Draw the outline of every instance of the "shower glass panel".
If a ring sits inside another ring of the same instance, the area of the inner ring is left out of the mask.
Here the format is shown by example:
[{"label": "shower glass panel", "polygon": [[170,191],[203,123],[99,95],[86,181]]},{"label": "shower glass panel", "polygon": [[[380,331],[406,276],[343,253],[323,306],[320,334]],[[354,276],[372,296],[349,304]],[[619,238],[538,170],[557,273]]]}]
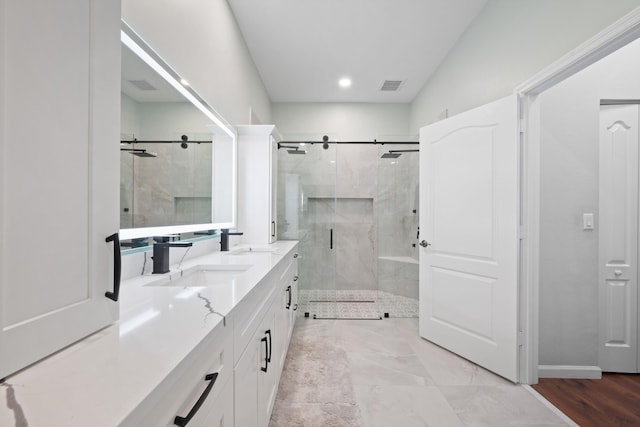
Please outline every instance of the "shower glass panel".
[{"label": "shower glass panel", "polygon": [[[418,317],[418,177],[419,158],[417,144],[331,143],[325,150],[322,143],[290,144],[284,143],[279,150],[278,203],[279,239],[300,240],[300,311],[316,318],[377,319],[384,317]],[[398,137],[394,140],[407,141],[411,139]],[[389,137],[379,139],[390,141]]]},{"label": "shower glass panel", "polygon": [[418,145],[392,145],[378,146],[378,192],[377,196],[378,260],[379,309],[390,317],[417,317],[418,313],[418,198],[419,160]]},{"label": "shower glass panel", "polygon": [[278,226],[279,239],[299,240],[299,275],[300,279],[298,283],[299,311],[308,317],[321,318],[335,318],[337,313],[336,300],[336,242],[335,237],[336,220],[336,146],[331,144],[326,150],[321,144],[285,144],[278,151]]}]

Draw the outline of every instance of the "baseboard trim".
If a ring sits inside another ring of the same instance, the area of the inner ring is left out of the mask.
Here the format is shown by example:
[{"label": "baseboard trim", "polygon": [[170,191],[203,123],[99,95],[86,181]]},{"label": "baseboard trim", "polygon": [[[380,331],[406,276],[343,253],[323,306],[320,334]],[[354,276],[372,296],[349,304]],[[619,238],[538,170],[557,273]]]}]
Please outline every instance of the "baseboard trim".
[{"label": "baseboard trim", "polygon": [[601,379],[602,372],[599,366],[583,366],[561,365],[538,365],[538,378],[565,378],[588,379]]}]

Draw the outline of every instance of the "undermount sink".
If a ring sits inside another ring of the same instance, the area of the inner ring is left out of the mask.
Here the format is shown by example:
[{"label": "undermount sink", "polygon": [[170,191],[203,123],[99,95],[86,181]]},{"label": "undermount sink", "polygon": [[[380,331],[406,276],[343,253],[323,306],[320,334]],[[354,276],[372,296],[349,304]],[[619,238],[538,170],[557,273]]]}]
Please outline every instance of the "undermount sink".
[{"label": "undermount sink", "polygon": [[146,286],[178,287],[204,287],[211,286],[228,285],[251,268],[251,265],[240,265],[222,264],[220,265],[202,265],[196,266],[184,271],[181,276],[173,278],[172,276],[153,282]]},{"label": "undermount sink", "polygon": [[229,252],[230,255],[241,255],[245,254],[264,253],[272,253],[276,251],[276,249],[272,247],[262,246],[250,246],[248,247],[244,247],[236,248]]}]

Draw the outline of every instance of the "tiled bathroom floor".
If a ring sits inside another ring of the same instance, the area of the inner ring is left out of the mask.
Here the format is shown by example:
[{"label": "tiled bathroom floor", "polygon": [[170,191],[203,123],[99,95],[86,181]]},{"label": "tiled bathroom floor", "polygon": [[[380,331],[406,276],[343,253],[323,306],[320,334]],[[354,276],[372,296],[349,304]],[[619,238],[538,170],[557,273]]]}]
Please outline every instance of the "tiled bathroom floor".
[{"label": "tiled bathroom floor", "polygon": [[386,312],[391,317],[418,317],[418,300],[397,295],[382,291],[372,290],[300,290],[299,292],[299,307],[298,312],[302,314],[309,313],[311,317],[315,316],[320,319],[331,319],[335,318],[348,319],[380,319]]},{"label": "tiled bathroom floor", "polygon": [[515,385],[423,339],[418,336],[418,320],[414,318],[374,320],[323,320],[299,317],[295,327],[273,412],[270,427],[353,427],[476,426],[480,427],[521,426],[576,426],[570,420],[557,413],[526,388]]}]

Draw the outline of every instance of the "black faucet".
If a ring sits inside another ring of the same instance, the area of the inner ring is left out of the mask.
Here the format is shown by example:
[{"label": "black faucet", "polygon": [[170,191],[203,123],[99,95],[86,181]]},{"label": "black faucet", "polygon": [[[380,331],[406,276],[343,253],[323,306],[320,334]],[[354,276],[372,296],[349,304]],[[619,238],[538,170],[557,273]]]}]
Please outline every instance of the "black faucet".
[{"label": "black faucet", "polygon": [[169,247],[191,247],[193,242],[170,242],[168,236],[159,236],[153,238],[154,242],[153,249],[153,269],[152,274],[163,274],[169,272]]},{"label": "black faucet", "polygon": [[229,229],[221,229],[220,241],[221,251],[228,251],[229,249],[229,235],[243,235],[243,233],[241,232],[229,232]]}]

